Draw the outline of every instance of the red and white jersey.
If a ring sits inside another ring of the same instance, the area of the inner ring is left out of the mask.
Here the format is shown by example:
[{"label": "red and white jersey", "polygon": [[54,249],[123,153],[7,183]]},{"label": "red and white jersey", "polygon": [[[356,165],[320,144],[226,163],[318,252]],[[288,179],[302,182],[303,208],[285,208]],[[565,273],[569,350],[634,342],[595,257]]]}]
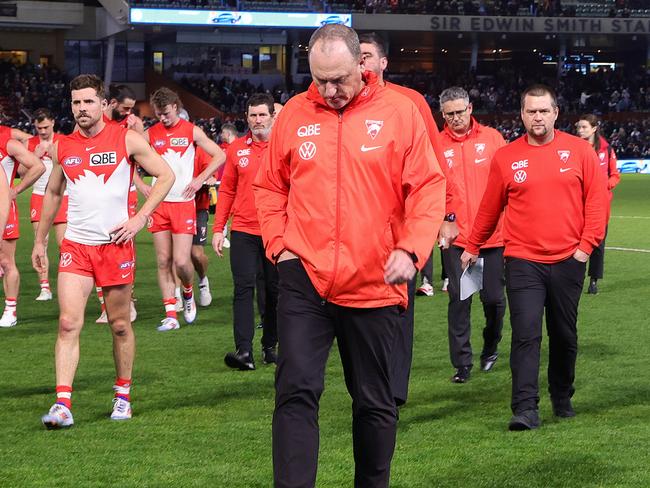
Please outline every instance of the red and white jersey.
[{"label": "red and white jersey", "polygon": [[65,238],[71,241],[88,245],[101,245],[111,242],[110,232],[119,225],[128,220],[128,197],[133,175],[133,167],[128,156],[125,140],[128,129],[123,128],[116,124],[107,124],[95,137],[87,138],[77,131],[70,135],[61,137],[58,143],[57,157],[67,180],[67,190],[69,195],[68,222]]},{"label": "red and white jersey", "polygon": [[18,166],[13,158],[9,155],[7,147],[8,142],[12,140],[10,131],[7,131],[0,134],[0,164],[4,171],[8,181],[10,187],[13,187],[13,183],[15,178]]},{"label": "red and white jersey", "polygon": [[[40,158],[46,169],[45,173],[34,183],[32,193],[38,195],[44,195],[52,170],[53,164],[51,157],[48,153],[46,153]],[[28,150],[33,153],[38,145],[41,141],[38,135],[28,139]],[[61,137],[59,134],[55,133],[53,137],[53,142],[57,142]]]},{"label": "red and white jersey", "polygon": [[[164,201],[171,202],[178,202],[191,201],[194,197],[188,198],[183,197],[182,192],[192,180],[194,176],[196,149],[193,137],[194,124],[179,118],[178,123],[172,127],[166,127],[161,123],[157,123],[148,130],[149,140],[155,151],[169,164],[175,175],[175,181]],[[152,185],[156,181],[154,177]]]}]

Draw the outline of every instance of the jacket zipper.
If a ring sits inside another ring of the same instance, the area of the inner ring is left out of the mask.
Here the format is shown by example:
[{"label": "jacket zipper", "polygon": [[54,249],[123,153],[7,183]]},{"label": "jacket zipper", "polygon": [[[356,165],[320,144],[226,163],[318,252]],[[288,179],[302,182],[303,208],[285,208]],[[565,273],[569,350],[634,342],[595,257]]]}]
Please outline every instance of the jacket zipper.
[{"label": "jacket zipper", "polygon": [[337,172],[336,185],[336,206],[335,229],[335,237],[334,260],[332,276],[330,284],[325,294],[325,300],[329,299],[332,289],[334,285],[338,268],[340,240],[340,203],[341,159],[341,147],[342,125],[342,121],[343,113],[339,111],[338,116],[337,147],[337,153],[336,168]]}]

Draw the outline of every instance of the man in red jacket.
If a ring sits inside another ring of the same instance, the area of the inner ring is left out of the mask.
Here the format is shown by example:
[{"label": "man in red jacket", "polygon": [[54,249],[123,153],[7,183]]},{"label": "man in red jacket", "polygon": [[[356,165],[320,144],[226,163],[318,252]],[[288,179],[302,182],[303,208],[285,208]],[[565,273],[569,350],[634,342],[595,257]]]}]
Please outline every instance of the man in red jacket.
[{"label": "man in red jacket", "polygon": [[539,401],[538,384],[542,330],[542,318],[545,312],[549,343],[548,381],[553,411],[557,417],[574,417],[572,402],[577,352],[577,313],[588,256],[604,237],[608,199],[604,173],[599,168],[599,160],[590,145],[576,137],[554,129],[554,125],[559,113],[556,95],[552,89],[543,85],[533,85],[524,91],[521,98],[521,116],[527,134],[498,150],[494,155],[484,196],[461,260],[464,267],[476,261],[480,248],[492,234],[504,209],[504,229],[506,286],[511,317],[512,339],[510,363],[512,372],[512,417],[509,424],[509,430],[527,430],[539,427],[538,405]]},{"label": "man in red jacket", "polygon": [[348,389],[353,401],[353,436],[355,467],[355,486],[387,487],[395,442],[397,410],[391,386],[391,363],[397,328],[401,326],[400,313],[408,305],[406,283],[429,256],[444,213],[445,182],[416,106],[405,96],[379,85],[373,73],[363,71],[361,51],[356,33],[343,25],[325,25],[313,34],[309,44],[309,59],[313,82],[308,91],[290,99],[277,120],[269,143],[268,156],[253,183],[265,250],[270,260],[278,263],[279,282],[278,323],[279,349],[273,429],[274,478],[276,487],[311,487],[315,485],[319,442],[318,413],[328,353],[336,337]]},{"label": "man in red jacket", "polygon": [[273,96],[257,92],[248,99],[246,111],[249,133],[231,143],[226,152],[226,167],[221,181],[214,222],[212,245],[218,256],[223,258],[224,226],[232,214],[232,219],[230,263],[234,282],[233,305],[233,320],[236,351],[227,353],[224,360],[229,367],[244,371],[255,369],[252,347],[255,327],[254,314],[254,295],[257,275],[261,264],[264,281],[265,298],[263,315],[264,319],[262,343],[263,363],[276,363],[276,312],[278,277],[274,264],[266,258],[253,193],[253,181],[266,154],[274,120],[274,107]]},{"label": "man in red jacket", "polygon": [[[462,272],[460,259],[485,190],[493,154],[499,148],[506,144],[500,133],[494,129],[479,124],[472,116],[472,108],[467,91],[460,87],[451,87],[442,92],[439,98],[445,125],[440,137],[447,167],[447,177],[456,190],[453,208],[445,215],[445,220],[459,229],[456,239],[441,239],[445,269],[449,277],[448,332],[451,363],[456,370],[450,381],[463,384],[469,379],[472,366],[471,329],[470,316],[472,297],[460,300],[460,279]],[[503,266],[503,242],[500,222],[494,233],[481,248],[480,257],[484,258],[483,287],[480,294],[486,322],[483,331],[484,342],[481,357],[481,370],[490,371],[498,357],[497,346],[500,341],[505,309]]]}]

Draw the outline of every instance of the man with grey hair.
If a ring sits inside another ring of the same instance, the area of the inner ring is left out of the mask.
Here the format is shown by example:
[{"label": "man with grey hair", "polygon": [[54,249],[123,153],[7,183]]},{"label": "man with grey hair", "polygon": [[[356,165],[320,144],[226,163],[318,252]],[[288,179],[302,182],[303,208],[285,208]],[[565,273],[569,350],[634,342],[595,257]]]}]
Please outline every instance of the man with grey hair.
[{"label": "man with grey hair", "polygon": [[340,25],[324,25],[313,34],[309,46],[309,61],[313,82],[308,91],[289,99],[271,135],[267,157],[256,178],[254,189],[266,255],[279,267],[278,328],[279,352],[276,376],[276,395],[273,429],[274,480],[276,488],[315,486],[319,443],[318,413],[328,353],[336,338],[353,412],[352,428],[356,486],[388,487],[396,434],[397,410],[391,384],[391,365],[396,332],[407,304],[406,283],[429,256],[444,213],[445,182],[416,106],[407,98],[378,84],[375,74],[364,72],[358,38],[353,29]]},{"label": "man with grey hair", "polygon": [[[450,380],[455,383],[464,383],[469,380],[473,362],[470,340],[471,332],[470,318],[472,297],[460,300],[460,277],[462,273],[460,257],[464,249],[486,187],[493,155],[498,148],[506,144],[499,131],[480,124],[472,116],[472,105],[466,90],[460,87],[449,87],[440,94],[440,104],[445,123],[441,136],[443,150],[448,169],[447,176],[455,188],[453,208],[445,215],[445,221],[458,229],[456,238],[441,234],[439,241],[443,251],[443,261],[449,278],[448,331],[450,356],[455,372]],[[481,355],[481,369],[486,372],[491,370],[498,357],[497,346],[500,341],[505,309],[503,263],[503,240],[500,221],[495,231],[481,248],[480,255],[484,260],[483,287],[480,294],[486,322],[483,332],[484,345]]]}]

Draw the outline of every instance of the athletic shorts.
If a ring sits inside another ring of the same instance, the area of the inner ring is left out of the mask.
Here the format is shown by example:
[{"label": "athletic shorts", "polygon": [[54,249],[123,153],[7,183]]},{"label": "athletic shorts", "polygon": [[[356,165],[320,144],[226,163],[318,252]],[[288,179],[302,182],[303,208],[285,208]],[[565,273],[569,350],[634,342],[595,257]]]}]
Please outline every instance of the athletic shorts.
[{"label": "athletic shorts", "polygon": [[196,210],[196,220],[197,230],[194,236],[192,245],[196,245],[205,246],[207,242],[208,221],[209,215],[208,209]]},{"label": "athletic shorts", "polygon": [[149,232],[153,233],[170,230],[172,234],[187,234],[194,235],[196,232],[196,219],[195,202],[192,200],[185,202],[162,202],[150,217],[147,226]]},{"label": "athletic shorts", "polygon": [[130,218],[134,216],[137,213],[138,209],[138,194],[136,190],[132,190],[129,192],[128,201],[128,214]]},{"label": "athletic shorts", "polygon": [[113,243],[93,246],[78,243],[64,239],[60,248],[59,273],[65,272],[94,278],[96,285],[101,287],[131,284],[134,278],[135,264],[135,255],[133,241],[118,245]]},{"label": "athletic shorts", "polygon": [[17,206],[15,200],[12,200],[10,206],[9,213],[3,235],[3,240],[14,240],[19,238],[20,236],[19,220]]},{"label": "athletic shorts", "polygon": [[[43,202],[44,195],[32,194],[30,204],[30,216],[31,222],[40,222]],[[67,223],[68,197],[66,194],[62,199],[61,204],[53,222],[54,224]]]}]

